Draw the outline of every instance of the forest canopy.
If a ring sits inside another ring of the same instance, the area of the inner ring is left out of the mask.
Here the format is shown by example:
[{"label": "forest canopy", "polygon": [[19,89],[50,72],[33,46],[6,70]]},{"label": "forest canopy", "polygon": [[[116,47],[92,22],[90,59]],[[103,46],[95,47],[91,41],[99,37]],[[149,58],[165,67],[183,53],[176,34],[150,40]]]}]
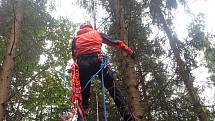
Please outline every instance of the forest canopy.
[{"label": "forest canopy", "polygon": [[[0,0],[0,121],[41,121],[45,120],[52,121],[57,121],[63,116],[67,116],[72,113],[71,92],[72,87],[70,83],[72,81],[70,75],[67,71],[73,62],[71,53],[67,51],[76,35],[80,24],[86,20],[90,21],[92,25],[96,30],[106,34],[113,39],[120,40],[127,44],[135,53],[135,59],[131,59],[120,51],[112,47],[104,46],[103,50],[108,56],[115,80],[113,84],[120,89],[128,108],[132,113],[136,121],[215,121],[215,42],[213,24],[214,19],[209,15],[215,10],[211,5],[213,0],[196,0],[192,1],[184,0],[82,0]],[[101,82],[96,80],[91,84],[90,101],[90,105],[87,111],[87,120],[104,120],[103,113],[104,113],[101,86]],[[113,100],[106,90],[106,100],[108,120],[113,121],[118,121],[123,120],[119,113]]]}]

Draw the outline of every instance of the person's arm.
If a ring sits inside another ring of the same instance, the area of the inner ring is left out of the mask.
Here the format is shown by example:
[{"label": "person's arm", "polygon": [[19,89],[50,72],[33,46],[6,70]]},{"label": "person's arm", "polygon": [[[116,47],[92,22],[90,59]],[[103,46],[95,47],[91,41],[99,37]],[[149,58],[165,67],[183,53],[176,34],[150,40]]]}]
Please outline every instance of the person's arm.
[{"label": "person's arm", "polygon": [[130,56],[133,54],[133,50],[127,46],[124,42],[119,40],[115,40],[109,37],[108,35],[101,33],[101,35],[103,39],[103,43],[108,45],[111,46],[115,47],[125,52]]}]

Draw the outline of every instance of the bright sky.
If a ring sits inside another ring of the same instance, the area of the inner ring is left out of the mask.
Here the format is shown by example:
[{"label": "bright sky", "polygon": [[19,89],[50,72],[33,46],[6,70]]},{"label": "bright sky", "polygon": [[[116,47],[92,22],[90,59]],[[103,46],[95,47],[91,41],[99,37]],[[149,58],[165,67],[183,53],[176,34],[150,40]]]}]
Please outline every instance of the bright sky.
[{"label": "bright sky", "polygon": [[[186,0],[188,1],[188,5],[193,16],[188,15],[183,8],[185,8],[184,7],[180,5],[176,11],[177,15],[176,13],[174,24],[174,29],[178,35],[180,39],[184,38],[188,35],[187,34],[186,30],[188,25],[192,20],[194,17],[194,15],[199,15],[197,14],[201,13],[205,14],[206,26],[206,30],[210,32],[215,32],[215,23],[214,25],[215,19],[215,9],[214,4],[215,6],[215,0]],[[89,14],[87,14],[87,12],[82,9],[81,9],[76,5],[75,0],[56,0],[56,11],[51,14],[56,17],[62,16],[67,18],[75,23],[81,23],[86,20],[90,20]],[[197,70],[194,70],[194,73],[197,78],[195,85],[202,86],[205,90],[205,91],[202,95],[202,96],[207,98],[207,100],[214,100],[212,96],[215,96],[215,88],[208,88],[211,86],[207,84],[207,83],[209,75],[207,71],[208,70],[203,67],[199,67],[201,68]],[[104,16],[106,16],[104,14],[100,12],[99,17]]]},{"label": "bright sky", "polygon": [[214,15],[215,10],[214,6],[215,4],[215,0],[187,0],[188,2],[189,7],[191,12],[192,12],[193,16],[191,17],[190,15],[186,14],[186,11],[184,11],[184,7],[180,5],[179,8],[178,10],[177,8],[177,13],[175,17],[176,19],[175,23],[174,23],[176,28],[175,29],[176,32],[181,34],[181,37],[186,37],[186,34],[184,32],[186,29],[189,23],[191,22],[195,15],[199,15],[197,14],[201,13],[205,14],[205,17],[206,29],[209,33],[210,32],[214,33],[215,31],[215,23],[214,25],[215,17],[215,13]]},{"label": "bright sky", "polygon": [[56,2],[56,11],[53,11],[52,15],[56,17],[62,16],[66,18],[67,18],[75,23],[79,23],[85,20],[85,19],[89,19],[86,13],[86,11],[85,11],[78,6],[76,4],[75,0],[58,0],[54,1]]},{"label": "bright sky", "polygon": [[197,9],[192,9],[192,11],[196,12],[194,13],[199,13],[201,12],[206,14],[206,20],[207,26],[206,28],[211,32],[215,32],[215,23],[214,25],[215,17],[215,13],[214,15],[215,10],[214,6],[215,4],[215,0],[208,0],[207,2],[202,0],[201,2],[195,2],[191,3],[191,7],[195,8],[199,8]]},{"label": "bright sky", "polygon": [[[214,11],[215,13],[215,6],[214,8],[215,2],[215,0],[187,0],[190,10],[191,11],[193,15],[192,17],[185,12],[183,8],[184,8],[183,6],[179,6],[179,8],[177,11],[175,25],[175,30],[177,34],[178,34],[180,38],[186,38],[187,36],[186,29],[187,27],[194,17],[194,16],[199,14],[200,13],[206,14],[205,15],[206,31],[213,33],[215,32],[215,23],[214,25],[215,20],[215,16]],[[203,97],[205,97],[209,104],[212,104],[214,100],[215,92],[215,87],[213,87],[211,82],[209,81],[208,80],[209,75],[208,70],[204,67],[203,66],[193,71],[193,73],[195,76],[196,77],[195,86],[198,86],[205,90],[201,95]]]}]

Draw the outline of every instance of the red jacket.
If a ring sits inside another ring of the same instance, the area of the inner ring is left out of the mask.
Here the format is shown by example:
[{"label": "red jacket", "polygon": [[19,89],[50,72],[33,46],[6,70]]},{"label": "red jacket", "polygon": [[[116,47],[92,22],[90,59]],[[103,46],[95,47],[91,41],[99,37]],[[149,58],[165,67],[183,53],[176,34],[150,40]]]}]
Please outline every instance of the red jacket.
[{"label": "red jacket", "polygon": [[77,36],[74,39],[72,43],[72,49],[73,57],[76,57],[83,54],[101,53],[101,51],[102,43],[106,44],[110,46],[113,46],[124,51],[129,55],[131,55],[133,52],[125,43],[119,40],[114,41],[109,38],[110,37],[103,35],[105,34],[100,33],[97,31],[92,29],[92,28],[87,27],[82,29],[81,29],[77,32]]}]

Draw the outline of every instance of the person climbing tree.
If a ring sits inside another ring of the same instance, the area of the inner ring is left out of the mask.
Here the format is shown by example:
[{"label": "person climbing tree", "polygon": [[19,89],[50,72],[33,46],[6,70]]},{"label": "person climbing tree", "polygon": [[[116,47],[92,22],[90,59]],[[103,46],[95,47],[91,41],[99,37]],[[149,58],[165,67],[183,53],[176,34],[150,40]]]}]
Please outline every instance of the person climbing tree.
[{"label": "person climbing tree", "polygon": [[[79,76],[82,93],[83,102],[82,104],[83,110],[87,110],[89,104],[88,100],[90,95],[90,88],[91,82],[88,82],[93,75],[100,69],[102,63],[102,59],[103,57],[101,47],[102,47],[102,43],[112,46],[121,50],[127,53],[127,55],[134,59],[135,55],[132,49],[131,49],[123,42],[119,40],[114,40],[109,37],[105,34],[99,32],[93,29],[92,25],[88,21],[80,25],[80,30],[78,30],[76,37],[73,39],[71,47],[72,54],[74,62],[78,65]],[[111,71],[110,67],[107,66],[104,70],[104,84],[106,89],[108,90],[116,105],[118,110],[125,121],[132,121],[134,120],[132,114],[126,105],[125,101],[123,100],[123,96],[118,88],[114,86],[113,81],[114,81],[113,76],[109,72]],[[101,73],[98,74],[101,80],[102,76]],[[78,121],[82,120],[80,115]]]}]

